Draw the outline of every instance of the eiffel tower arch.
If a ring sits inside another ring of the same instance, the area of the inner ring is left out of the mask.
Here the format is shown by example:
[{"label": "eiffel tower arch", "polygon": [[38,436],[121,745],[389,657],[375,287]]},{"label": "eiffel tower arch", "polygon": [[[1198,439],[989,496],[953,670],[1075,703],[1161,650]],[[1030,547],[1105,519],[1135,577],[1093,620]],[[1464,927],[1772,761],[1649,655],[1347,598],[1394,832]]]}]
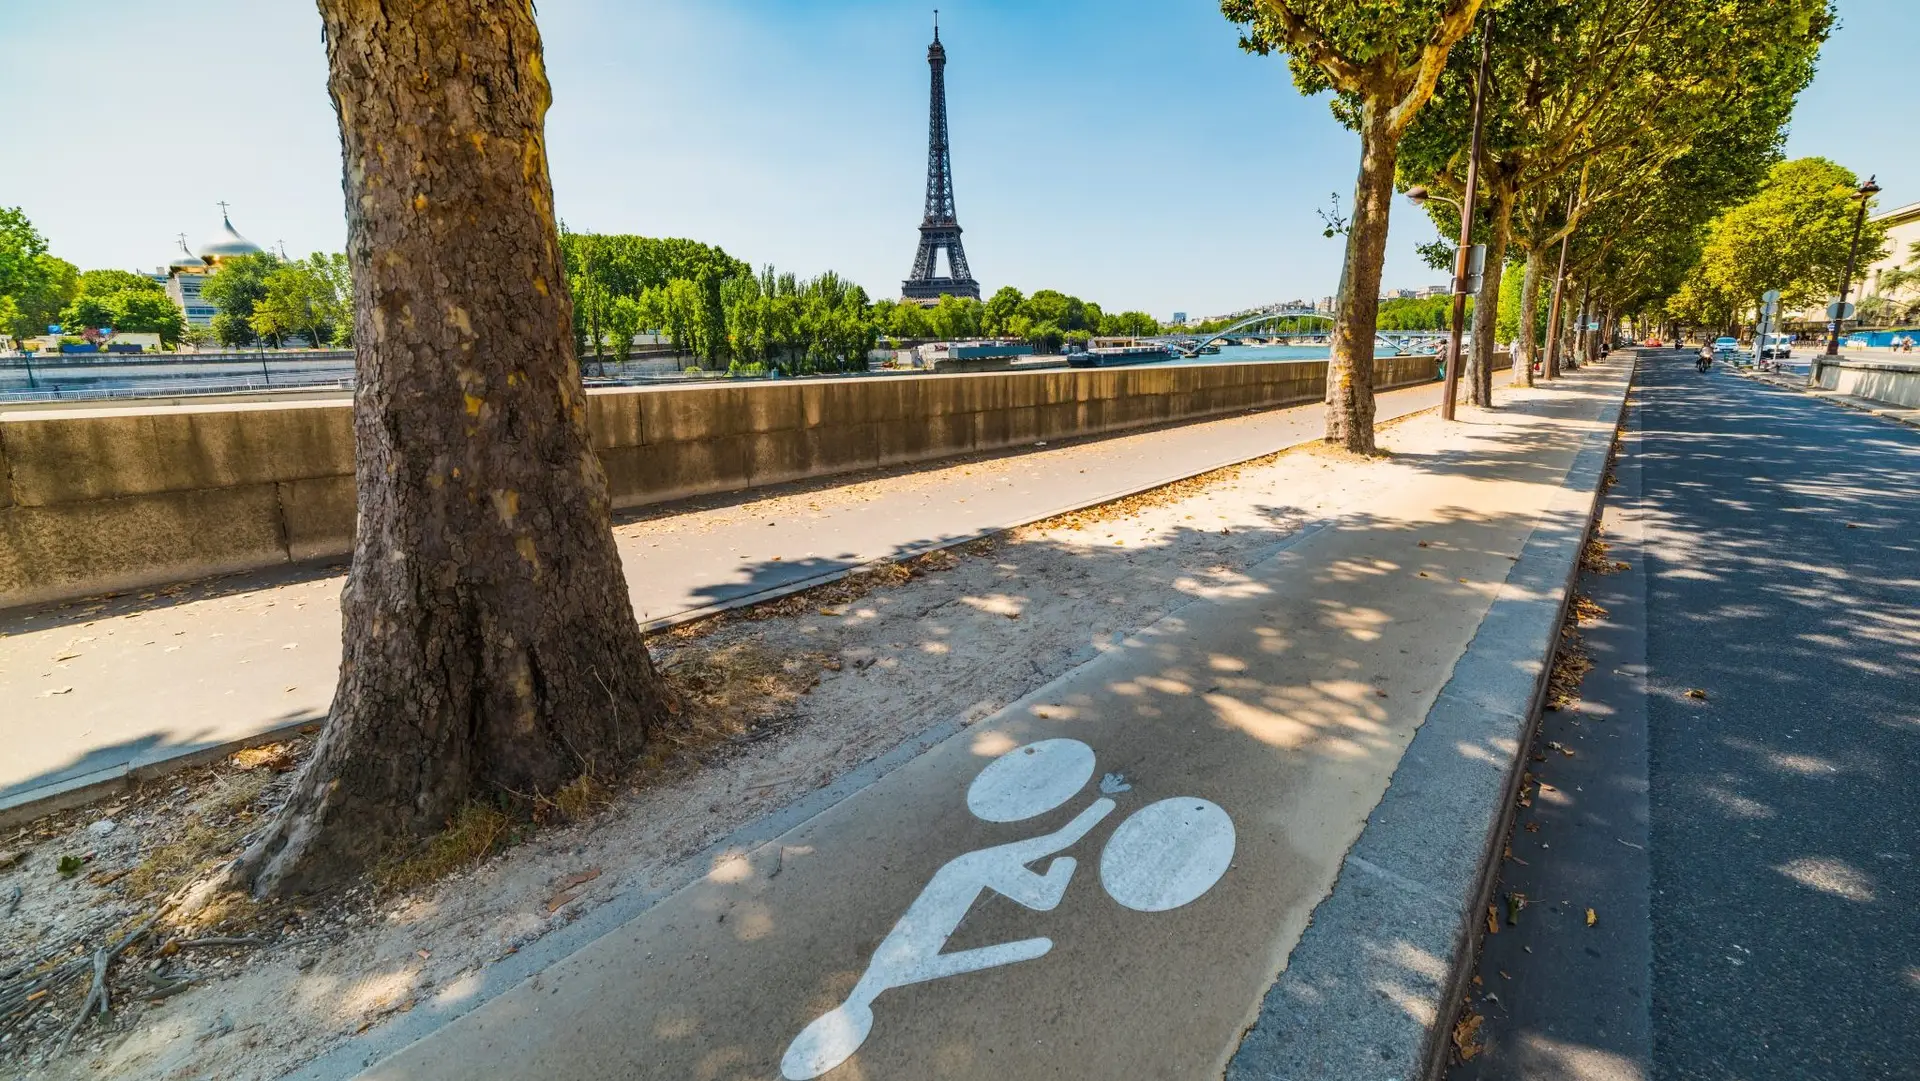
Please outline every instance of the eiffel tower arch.
[{"label": "eiffel tower arch", "polygon": [[[933,304],[942,294],[979,300],[981,291],[968,266],[954,204],[944,80],[946,54],[938,37],[937,12],[933,40],[927,52],[931,73],[928,168],[925,209],[915,261],[910,277],[903,282],[902,294],[905,299]],[[941,276],[938,256],[944,250],[948,272]]]}]

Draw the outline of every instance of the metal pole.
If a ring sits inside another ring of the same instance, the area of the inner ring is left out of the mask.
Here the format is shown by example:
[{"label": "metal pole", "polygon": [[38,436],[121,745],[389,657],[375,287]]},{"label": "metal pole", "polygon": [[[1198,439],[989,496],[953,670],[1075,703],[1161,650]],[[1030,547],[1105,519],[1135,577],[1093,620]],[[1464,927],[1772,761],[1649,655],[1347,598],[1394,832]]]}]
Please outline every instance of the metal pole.
[{"label": "metal pole", "polygon": [[1591,283],[1582,282],[1582,294],[1575,337],[1575,351],[1578,357],[1575,365],[1584,364],[1589,361],[1588,349],[1589,333],[1588,328],[1591,291]]},{"label": "metal pole", "polygon": [[1442,416],[1444,420],[1455,420],[1458,382],[1461,366],[1461,344],[1465,311],[1468,261],[1477,184],[1477,169],[1482,150],[1482,109],[1485,84],[1488,74],[1492,13],[1489,9],[1484,17],[1481,32],[1480,53],[1474,93],[1469,159],[1460,209],[1461,227],[1456,260],[1448,355],[1443,391]]},{"label": "metal pole", "polygon": [[[1826,350],[1826,355],[1833,356],[1838,354],[1839,332],[1854,270],[1858,244],[1863,228],[1868,203],[1871,195],[1880,190],[1871,175],[1869,179],[1858,191],[1860,202],[1846,266],[1846,271],[1841,283],[1838,304],[1832,321],[1829,341]],[[1816,373],[1819,365],[1814,365]]]},{"label": "metal pole", "polygon": [[[1542,369],[1543,378],[1551,379],[1556,377],[1559,351],[1559,319],[1571,231],[1569,230],[1562,240],[1555,283],[1550,305],[1547,332],[1547,350]],[[1576,197],[1570,194],[1568,201],[1567,218],[1571,219]]]}]

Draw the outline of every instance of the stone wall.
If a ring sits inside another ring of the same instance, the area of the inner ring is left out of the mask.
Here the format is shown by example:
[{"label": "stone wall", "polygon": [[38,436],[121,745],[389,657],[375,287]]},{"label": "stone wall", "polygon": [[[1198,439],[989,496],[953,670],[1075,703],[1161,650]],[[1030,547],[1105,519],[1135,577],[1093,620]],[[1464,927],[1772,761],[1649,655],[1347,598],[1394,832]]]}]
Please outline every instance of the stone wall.
[{"label": "stone wall", "polygon": [[[0,608],[343,554],[349,550],[355,513],[350,405],[328,402],[17,412],[0,421]],[[1324,361],[1299,361],[784,381],[598,390],[590,392],[590,429],[606,468],[615,505],[624,508],[671,499],[1318,400],[1324,394]],[[1432,357],[1395,357],[1376,360],[1376,385],[1382,389],[1431,382]]]},{"label": "stone wall", "polygon": [[1824,389],[1913,409],[1920,409],[1920,362],[1887,360],[1844,359],[1838,363],[1816,356],[1815,363],[1818,368],[1817,384]]}]

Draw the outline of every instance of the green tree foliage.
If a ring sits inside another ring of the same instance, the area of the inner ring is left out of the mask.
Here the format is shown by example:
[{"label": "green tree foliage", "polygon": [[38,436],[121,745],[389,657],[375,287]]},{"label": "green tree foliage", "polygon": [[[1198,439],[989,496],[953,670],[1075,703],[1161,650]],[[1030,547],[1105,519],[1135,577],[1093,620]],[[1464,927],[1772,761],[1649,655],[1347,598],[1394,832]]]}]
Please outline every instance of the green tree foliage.
[{"label": "green tree foliage", "polygon": [[256,336],[279,341],[292,334],[303,334],[312,346],[351,344],[352,327],[352,283],[345,253],[324,254],[315,252],[308,259],[287,261],[272,270],[262,279],[263,295],[256,301],[248,325]]},{"label": "green tree foliage", "polygon": [[31,271],[34,258],[47,252],[47,242],[20,208],[0,208],[0,295],[11,296]]},{"label": "green tree foliage", "polygon": [[[865,370],[867,354],[877,343],[878,331],[864,290],[831,272],[801,282],[793,274],[777,274],[770,265],[757,274],[737,277],[724,283],[725,325],[731,329],[732,370],[750,372],[776,370],[791,374]],[[915,305],[897,305],[894,313],[920,310]]]},{"label": "green tree foliage", "polygon": [[[698,294],[690,307],[679,313],[684,318],[684,334],[674,334],[674,340],[704,361],[721,363],[726,357],[722,285],[727,279],[751,275],[751,267],[716,247],[685,239],[658,239],[630,235],[577,233],[563,229],[561,236],[563,259],[574,301],[576,347],[580,355],[604,359],[610,339],[612,308],[621,297],[641,304],[643,295],[652,290],[668,290],[677,280],[695,283]],[[628,341],[613,342],[619,356],[626,356]]]},{"label": "green tree foliage", "polygon": [[58,321],[66,327],[106,329],[118,332],[158,334],[164,346],[176,346],[185,328],[185,319],[181,311],[166,294],[162,285],[146,275],[116,269],[98,269],[81,272],[75,277],[73,297],[59,315]]},{"label": "green tree foliage", "polygon": [[1451,326],[1452,300],[1450,296],[1420,298],[1396,298],[1382,301],[1378,306],[1377,327],[1382,330],[1445,330]]},{"label": "green tree foliage", "polygon": [[[1519,248],[1525,264],[1523,298],[1552,287],[1553,260],[1562,239],[1583,229],[1583,220],[1611,201],[1639,203],[1590,235],[1615,237],[1615,252],[1602,255],[1594,243],[1585,253],[1588,273],[1636,246],[1620,231],[1629,221],[1654,234],[1687,236],[1728,199],[1749,190],[1776,154],[1779,131],[1833,21],[1828,0],[1786,0],[1765,4],[1731,4],[1716,0],[1505,0],[1495,12],[1475,239],[1490,245],[1482,313],[1474,329],[1481,360],[1489,359],[1510,242]],[[1404,139],[1399,166],[1401,184],[1420,183],[1458,196],[1464,182],[1478,50],[1459,49],[1451,56],[1433,100]],[[1690,192],[1691,202],[1647,200],[1644,193],[1665,181],[1670,162],[1719,149],[1718,176],[1736,193]],[[1428,207],[1443,234],[1458,234],[1458,212],[1436,200]],[[1644,260],[1627,275],[1641,291],[1655,278],[1655,262]],[[1515,375],[1526,382],[1530,368],[1520,365]]]},{"label": "green tree foliage", "polygon": [[46,327],[58,321],[59,313],[70,304],[78,292],[76,269],[69,263],[47,254],[47,242],[20,209],[0,207],[0,333],[22,338],[43,333]]},{"label": "green tree foliage", "polygon": [[165,288],[161,283],[146,275],[117,269],[96,269],[79,273],[77,280],[79,294],[89,296],[104,296],[125,292],[164,294]]},{"label": "green tree foliage", "polygon": [[[1713,221],[1697,262],[1670,303],[1669,312],[1684,323],[1718,329],[1728,329],[1757,309],[1762,292],[1781,289],[1783,310],[1814,306],[1837,294],[1846,263],[1860,204],[1855,192],[1859,180],[1851,171],[1821,157],[1785,161],[1773,167],[1761,189],[1750,199],[1726,211]],[[1858,265],[1868,265],[1885,254],[1885,228],[1868,221],[1861,236]]]},{"label": "green tree foliage", "polygon": [[[1503,276],[1493,343],[1497,348],[1521,339],[1522,297],[1523,277],[1516,273],[1509,273]],[[1536,289],[1533,298],[1533,341],[1537,343],[1542,340],[1545,332],[1547,311],[1544,296]]]},{"label": "green tree foliage", "polygon": [[253,344],[258,339],[252,323],[256,307],[267,294],[266,278],[282,265],[280,258],[272,252],[260,252],[221,260],[215,272],[208,277],[202,288],[202,296],[217,309],[212,324],[217,340],[224,346],[235,347]]},{"label": "green tree foliage", "polygon": [[58,324],[60,314],[79,294],[78,271],[73,264],[43,252],[35,256],[25,273],[20,276],[9,295],[0,295],[0,332],[22,338],[43,333],[47,326]]}]

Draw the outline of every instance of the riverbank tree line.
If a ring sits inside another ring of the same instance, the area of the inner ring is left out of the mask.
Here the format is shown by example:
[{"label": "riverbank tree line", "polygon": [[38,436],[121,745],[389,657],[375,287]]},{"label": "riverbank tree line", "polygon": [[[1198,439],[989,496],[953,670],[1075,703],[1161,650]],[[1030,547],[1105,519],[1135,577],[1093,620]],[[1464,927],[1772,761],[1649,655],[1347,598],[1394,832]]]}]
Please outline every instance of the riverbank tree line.
[{"label": "riverbank tree line", "polygon": [[778,371],[788,374],[865,370],[868,353],[885,342],[997,338],[1027,341],[1044,353],[1097,336],[1134,336],[1160,333],[1161,324],[1145,312],[1106,313],[1099,304],[1047,288],[1028,294],[1005,285],[984,301],[944,295],[933,305],[871,297],[862,287],[830,270],[808,279],[767,265],[756,269],[715,246],[692,240],[567,231],[561,234],[568,283],[575,302],[574,337],[577,356],[588,366],[629,358],[635,336],[656,333],[697,368],[747,373]]}]

